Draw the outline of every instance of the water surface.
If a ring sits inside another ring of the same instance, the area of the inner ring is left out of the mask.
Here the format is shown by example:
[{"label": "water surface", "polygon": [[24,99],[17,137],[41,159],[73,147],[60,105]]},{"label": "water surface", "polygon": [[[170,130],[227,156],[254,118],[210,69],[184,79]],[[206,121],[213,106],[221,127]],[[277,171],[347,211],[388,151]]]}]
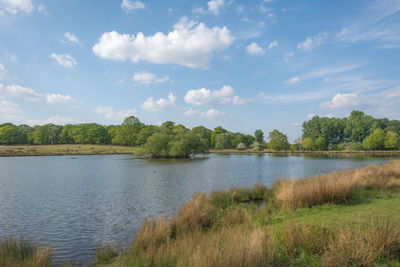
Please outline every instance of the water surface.
[{"label": "water surface", "polygon": [[334,157],[324,156],[308,157],[273,154],[239,154],[223,155],[212,154],[204,158],[156,160],[148,159],[137,159],[130,155],[60,156],[38,157],[18,157],[0,158],[0,240],[7,236],[27,236],[37,243],[52,247],[56,264],[70,259],[84,265],[90,262],[94,254],[94,248],[107,244],[115,245],[119,247],[127,247],[145,217],[173,213],[196,192],[207,192],[218,189],[224,189],[234,186],[252,186],[259,183],[270,185],[279,177],[304,177],[367,165],[386,162],[390,158],[358,156]]}]

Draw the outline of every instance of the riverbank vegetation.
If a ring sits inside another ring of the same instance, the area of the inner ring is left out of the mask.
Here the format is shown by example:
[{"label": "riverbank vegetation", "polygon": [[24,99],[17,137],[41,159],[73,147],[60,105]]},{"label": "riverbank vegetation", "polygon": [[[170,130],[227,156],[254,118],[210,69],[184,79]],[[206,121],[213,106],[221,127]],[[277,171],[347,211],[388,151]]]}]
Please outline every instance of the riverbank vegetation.
[{"label": "riverbank vegetation", "polygon": [[0,145],[28,145],[83,144],[130,146],[141,147],[141,152],[149,154],[155,157],[186,157],[191,154],[198,153],[203,153],[210,149],[217,149],[221,150],[232,149],[243,151],[371,151],[381,150],[390,151],[400,150],[400,120],[377,119],[367,115],[360,111],[353,111],[349,117],[342,118],[314,117],[302,124],[303,132],[301,138],[290,144],[285,134],[275,129],[269,132],[266,141],[263,131],[259,129],[255,131],[254,135],[232,132],[219,126],[211,130],[203,126],[199,126],[189,129],[180,124],[168,121],[159,126],[151,125],[146,125],[134,116],[127,117],[121,125],[111,125],[107,126],[90,123],[63,126],[51,124],[31,127],[27,125],[21,125],[17,126],[10,123],[0,124]]},{"label": "riverbank vegetation", "polygon": [[17,267],[21,266],[28,267],[48,267],[52,266],[51,256],[50,249],[46,248],[41,249],[34,245],[31,241],[24,239],[17,240],[15,239],[6,239],[0,242],[0,266],[5,267]]},{"label": "riverbank vegetation", "polygon": [[113,260],[109,266],[292,266],[397,266],[400,262],[400,227],[398,223],[400,219],[400,160],[380,166],[368,166],[364,168],[297,180],[289,179],[278,179],[271,189],[259,184],[251,188],[235,188],[224,191],[215,191],[208,194],[197,194],[181,208],[175,216],[148,219],[143,224],[131,248]]}]

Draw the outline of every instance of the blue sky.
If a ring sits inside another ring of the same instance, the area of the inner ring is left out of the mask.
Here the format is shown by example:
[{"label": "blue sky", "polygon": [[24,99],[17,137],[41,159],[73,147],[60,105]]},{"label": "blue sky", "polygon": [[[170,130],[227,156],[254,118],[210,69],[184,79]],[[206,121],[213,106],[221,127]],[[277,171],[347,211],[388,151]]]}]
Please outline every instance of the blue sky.
[{"label": "blue sky", "polygon": [[291,141],[301,136],[301,123],[314,115],[344,117],[353,109],[360,109],[373,116],[400,119],[400,11],[400,1],[301,1],[265,0],[251,1],[227,0],[195,1],[71,0],[0,0],[0,122],[26,123],[32,125],[51,123],[59,124],[89,122],[104,124],[120,124],[125,116],[135,115],[148,124],[157,124],[170,120],[192,127],[202,125],[211,128],[221,125],[229,130],[251,133],[260,128],[266,134],[273,129],[284,131]]}]

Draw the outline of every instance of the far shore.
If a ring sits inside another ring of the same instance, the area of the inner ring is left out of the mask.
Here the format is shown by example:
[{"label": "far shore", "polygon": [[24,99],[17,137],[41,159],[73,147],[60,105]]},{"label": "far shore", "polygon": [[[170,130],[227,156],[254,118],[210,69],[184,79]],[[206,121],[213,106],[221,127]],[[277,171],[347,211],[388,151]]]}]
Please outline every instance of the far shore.
[{"label": "far shore", "polygon": [[[47,156],[70,155],[103,155],[126,154],[133,154],[138,147],[127,146],[109,145],[74,144],[58,144],[56,145],[26,145],[4,146],[0,145],[0,157],[31,156]],[[286,150],[288,151],[264,150],[259,151],[248,149],[243,150],[233,149],[210,149],[209,153],[229,153],[236,154],[259,153],[277,153],[300,154],[362,154],[385,155],[400,155],[400,151],[352,151],[348,150],[336,151],[306,151],[302,150],[298,151]]]}]

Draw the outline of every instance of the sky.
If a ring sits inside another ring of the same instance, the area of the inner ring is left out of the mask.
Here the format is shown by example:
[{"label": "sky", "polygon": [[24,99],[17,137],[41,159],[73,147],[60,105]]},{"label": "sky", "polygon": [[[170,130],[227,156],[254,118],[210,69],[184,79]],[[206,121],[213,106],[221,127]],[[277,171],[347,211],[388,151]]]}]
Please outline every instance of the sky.
[{"label": "sky", "polygon": [[301,124],[314,116],[341,117],[348,116],[353,109],[361,110],[373,116],[400,120],[400,0],[373,1],[361,0],[314,1],[288,0],[224,0],[194,1],[174,0],[166,1],[144,0],[0,0],[0,123],[39,125],[50,123],[59,124],[94,122],[105,125],[120,124],[126,116],[135,115],[144,123],[157,125],[169,120],[191,127],[202,125],[212,129],[220,125],[231,131],[253,134],[256,129],[262,129],[266,137],[273,128],[285,132],[291,142],[301,136]]}]

